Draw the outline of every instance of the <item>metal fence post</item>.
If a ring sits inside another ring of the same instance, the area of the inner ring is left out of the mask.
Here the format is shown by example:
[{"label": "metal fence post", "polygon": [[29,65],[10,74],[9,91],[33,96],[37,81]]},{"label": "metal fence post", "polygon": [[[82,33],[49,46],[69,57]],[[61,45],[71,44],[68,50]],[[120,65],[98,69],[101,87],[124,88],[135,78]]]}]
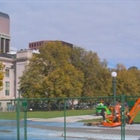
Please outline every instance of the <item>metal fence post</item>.
[{"label": "metal fence post", "polygon": [[64,99],[64,140],[66,140],[66,99]]},{"label": "metal fence post", "polygon": [[22,104],[24,111],[23,109],[24,113],[24,140],[27,140],[27,99],[24,99],[26,100],[22,102]]},{"label": "metal fence post", "polygon": [[17,140],[20,140],[20,98],[17,98],[16,111],[17,125]]},{"label": "metal fence post", "polygon": [[121,123],[122,121],[121,126],[121,140],[125,140],[125,116],[124,112],[125,108],[124,107],[125,99],[125,95],[123,93],[121,96]]}]

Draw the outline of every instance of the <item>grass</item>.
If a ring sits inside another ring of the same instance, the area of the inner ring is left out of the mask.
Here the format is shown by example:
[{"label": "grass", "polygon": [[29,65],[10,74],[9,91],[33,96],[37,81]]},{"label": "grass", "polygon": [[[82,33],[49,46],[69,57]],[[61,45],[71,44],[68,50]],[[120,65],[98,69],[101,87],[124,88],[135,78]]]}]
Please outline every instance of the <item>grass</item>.
[{"label": "grass", "polygon": [[[27,118],[45,118],[43,119],[47,118],[45,119],[49,118],[64,117],[64,112],[65,111],[29,111],[31,112],[27,112]],[[68,110],[65,112],[66,114],[66,116],[72,116],[87,115],[91,115],[95,114],[95,110]],[[14,120],[18,117],[17,116],[16,112],[0,112],[0,119]],[[102,118],[98,119],[94,119],[86,120],[82,120],[82,122],[95,122],[102,121]],[[135,118],[134,121],[134,123],[140,123],[140,111]],[[20,112],[20,119],[23,119],[24,117],[24,112]]]},{"label": "grass", "polygon": [[[64,112],[64,111],[29,111],[31,112],[27,112],[27,118],[45,118],[43,119],[48,118],[63,117],[64,117]],[[87,115],[91,115],[95,113],[95,110],[68,110],[65,112],[66,114],[66,116],[72,116]],[[8,119],[6,120],[11,119],[16,119],[17,114],[15,113],[17,112],[1,112],[0,115],[0,119]],[[20,112],[20,118],[23,119],[24,117],[24,113],[22,112]]]},{"label": "grass", "polygon": [[134,123],[140,123],[140,110],[134,119]]}]

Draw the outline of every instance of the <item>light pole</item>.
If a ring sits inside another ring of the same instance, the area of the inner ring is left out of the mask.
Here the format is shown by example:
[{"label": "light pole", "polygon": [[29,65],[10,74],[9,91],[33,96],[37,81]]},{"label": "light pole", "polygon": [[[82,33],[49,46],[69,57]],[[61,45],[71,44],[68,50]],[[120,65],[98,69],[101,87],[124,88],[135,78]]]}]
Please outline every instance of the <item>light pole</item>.
[{"label": "light pole", "polygon": [[115,108],[116,102],[116,79],[117,73],[113,71],[111,74],[112,78],[113,90],[113,102]]}]

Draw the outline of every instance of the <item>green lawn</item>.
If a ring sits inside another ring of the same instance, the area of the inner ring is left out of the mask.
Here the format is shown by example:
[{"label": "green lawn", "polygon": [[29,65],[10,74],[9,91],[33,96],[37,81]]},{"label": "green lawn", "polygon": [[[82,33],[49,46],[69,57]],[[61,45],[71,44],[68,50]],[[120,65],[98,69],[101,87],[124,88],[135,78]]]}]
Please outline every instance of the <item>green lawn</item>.
[{"label": "green lawn", "polygon": [[[27,118],[49,118],[62,117],[64,116],[64,111],[29,111],[31,112],[27,112]],[[68,110],[65,112],[66,114],[66,116],[70,116],[85,115],[90,115],[95,114],[95,110]],[[0,115],[0,119],[16,119],[16,112],[1,112]],[[20,118],[23,119],[24,117],[24,113],[22,112],[20,112]]]},{"label": "green lawn", "polygon": [[140,123],[140,110],[134,120],[134,124],[136,121],[136,123]]},{"label": "green lawn", "polygon": [[[27,112],[27,118],[51,118],[60,117],[64,117],[64,112],[64,111],[29,111],[31,112]],[[95,110],[68,110],[65,112],[66,114],[66,116],[72,116],[87,115],[91,115],[95,114]],[[16,112],[0,112],[0,119],[8,119],[6,120],[16,119]],[[134,124],[136,121],[136,123],[140,123],[140,111],[135,118],[134,120]],[[83,122],[87,122],[100,121],[102,120],[102,118],[100,119],[84,120],[83,121]],[[23,119],[24,117],[24,113],[22,112],[20,112],[20,119]]]}]

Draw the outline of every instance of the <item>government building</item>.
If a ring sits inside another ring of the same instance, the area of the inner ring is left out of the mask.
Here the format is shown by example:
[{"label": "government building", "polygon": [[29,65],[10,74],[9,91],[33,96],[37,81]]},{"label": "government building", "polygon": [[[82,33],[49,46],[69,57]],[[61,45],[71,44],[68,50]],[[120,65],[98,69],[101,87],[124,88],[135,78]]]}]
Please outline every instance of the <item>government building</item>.
[{"label": "government building", "polygon": [[12,109],[10,108],[13,104],[13,102],[9,101],[18,98],[20,93],[19,90],[19,77],[22,76],[23,70],[24,72],[25,67],[28,63],[30,58],[32,57],[33,52],[34,51],[25,49],[26,50],[20,50],[13,54],[10,53],[10,18],[8,14],[1,12],[0,13],[0,64],[1,62],[4,66],[4,73],[3,86],[1,91],[0,89],[0,111],[9,111]]},{"label": "government building", "polygon": [[[13,54],[11,53],[10,52],[10,19],[8,14],[0,12],[0,63],[1,63],[5,66],[4,69],[4,73],[3,86],[1,91],[0,89],[0,111],[11,111],[13,110],[12,106],[14,106],[13,100],[17,98],[21,97],[19,89],[19,77],[21,77],[26,66],[29,62],[29,60],[32,56],[34,53],[38,53],[38,52],[34,50],[39,50],[43,43],[55,42],[59,42],[57,41],[59,40],[44,40],[32,42],[29,43],[28,49],[22,49]],[[59,41],[60,42],[64,45],[66,45],[70,47],[73,47],[74,45],[70,43],[63,41]]]},{"label": "government building", "polygon": [[6,53],[10,51],[10,20],[9,15],[4,13],[0,12],[0,52],[2,53]]}]

